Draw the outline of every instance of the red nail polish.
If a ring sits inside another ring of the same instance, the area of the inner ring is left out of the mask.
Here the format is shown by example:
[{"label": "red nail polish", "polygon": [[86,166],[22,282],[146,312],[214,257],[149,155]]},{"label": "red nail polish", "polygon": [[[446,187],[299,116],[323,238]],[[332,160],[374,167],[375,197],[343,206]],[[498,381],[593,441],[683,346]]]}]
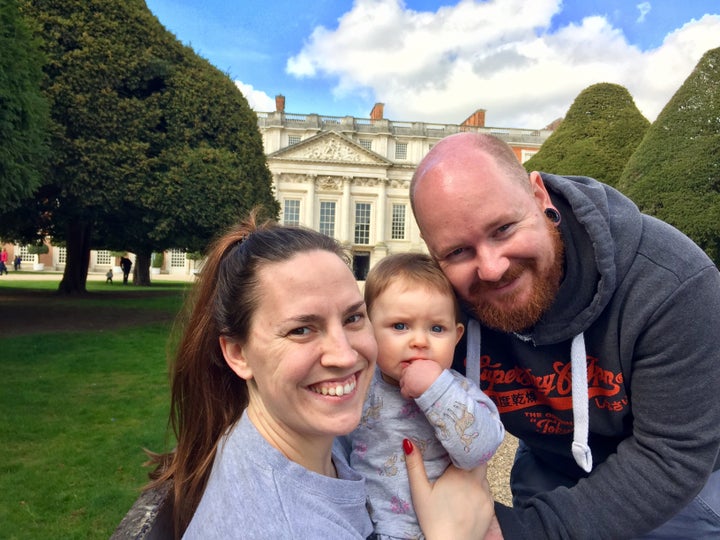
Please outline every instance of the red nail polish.
[{"label": "red nail polish", "polygon": [[405,438],[407,439],[403,439],[403,449],[405,454],[408,455],[412,453],[414,447],[412,443],[409,439]]}]

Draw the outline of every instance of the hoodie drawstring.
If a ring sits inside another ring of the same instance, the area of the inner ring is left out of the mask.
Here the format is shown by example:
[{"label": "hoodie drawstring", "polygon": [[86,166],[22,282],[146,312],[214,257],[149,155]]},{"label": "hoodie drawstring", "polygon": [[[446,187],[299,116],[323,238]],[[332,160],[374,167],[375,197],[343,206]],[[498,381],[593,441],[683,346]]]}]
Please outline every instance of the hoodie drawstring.
[{"label": "hoodie drawstring", "polygon": [[466,367],[466,377],[477,384],[480,389],[480,365],[481,343],[481,332],[479,322],[473,318],[469,318],[468,323]]},{"label": "hoodie drawstring", "polygon": [[588,444],[589,422],[589,404],[586,348],[582,332],[573,338],[571,346],[572,397],[574,428],[572,448],[572,454],[577,464],[586,472],[590,472],[592,468],[592,454]]},{"label": "hoodie drawstring", "polygon": [[[573,338],[571,345],[572,400],[574,429],[571,451],[576,463],[586,472],[590,472],[592,468],[592,453],[588,445],[589,425],[589,401],[587,371],[587,360],[584,336],[582,332]],[[473,318],[469,318],[468,322],[466,368],[466,377],[480,386],[480,379],[481,331],[480,324]]]}]

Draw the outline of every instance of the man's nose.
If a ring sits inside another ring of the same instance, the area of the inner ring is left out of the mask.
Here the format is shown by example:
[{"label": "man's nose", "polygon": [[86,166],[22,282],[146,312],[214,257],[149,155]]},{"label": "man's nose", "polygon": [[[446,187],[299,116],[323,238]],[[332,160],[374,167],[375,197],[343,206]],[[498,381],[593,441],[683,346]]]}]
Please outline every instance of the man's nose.
[{"label": "man's nose", "polygon": [[476,249],[476,258],[475,263],[477,276],[483,281],[492,282],[499,281],[510,267],[510,262],[508,258],[501,253],[495,248],[486,248]]}]

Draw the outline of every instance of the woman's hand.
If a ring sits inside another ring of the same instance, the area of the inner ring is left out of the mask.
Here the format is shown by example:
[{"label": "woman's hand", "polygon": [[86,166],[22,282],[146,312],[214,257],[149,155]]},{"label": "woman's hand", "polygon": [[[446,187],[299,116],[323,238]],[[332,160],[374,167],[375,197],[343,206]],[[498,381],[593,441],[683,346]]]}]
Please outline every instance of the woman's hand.
[{"label": "woman's hand", "polygon": [[405,439],[403,443],[413,504],[422,530],[427,540],[442,540],[450,538],[457,540],[482,540],[494,519],[494,503],[486,476],[486,464],[469,471],[461,470],[451,464],[433,485],[428,481],[421,453],[415,448],[411,441]]}]

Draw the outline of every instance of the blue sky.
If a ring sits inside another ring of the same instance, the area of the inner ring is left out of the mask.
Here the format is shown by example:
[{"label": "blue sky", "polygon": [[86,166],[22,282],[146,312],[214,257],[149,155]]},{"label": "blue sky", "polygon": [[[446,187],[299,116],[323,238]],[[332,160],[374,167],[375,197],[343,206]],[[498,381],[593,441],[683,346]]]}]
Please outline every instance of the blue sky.
[{"label": "blue sky", "polygon": [[255,111],[274,111],[274,95],[283,93],[289,113],[368,117],[375,102],[385,103],[385,117],[393,120],[460,123],[477,109],[486,109],[486,125],[500,127],[541,128],[565,114],[576,96],[585,88],[600,81],[621,84],[629,90],[641,112],[652,122],[708,49],[720,47],[720,0],[404,0],[292,0],[145,0],[149,8],[176,37],[235,80]]}]

